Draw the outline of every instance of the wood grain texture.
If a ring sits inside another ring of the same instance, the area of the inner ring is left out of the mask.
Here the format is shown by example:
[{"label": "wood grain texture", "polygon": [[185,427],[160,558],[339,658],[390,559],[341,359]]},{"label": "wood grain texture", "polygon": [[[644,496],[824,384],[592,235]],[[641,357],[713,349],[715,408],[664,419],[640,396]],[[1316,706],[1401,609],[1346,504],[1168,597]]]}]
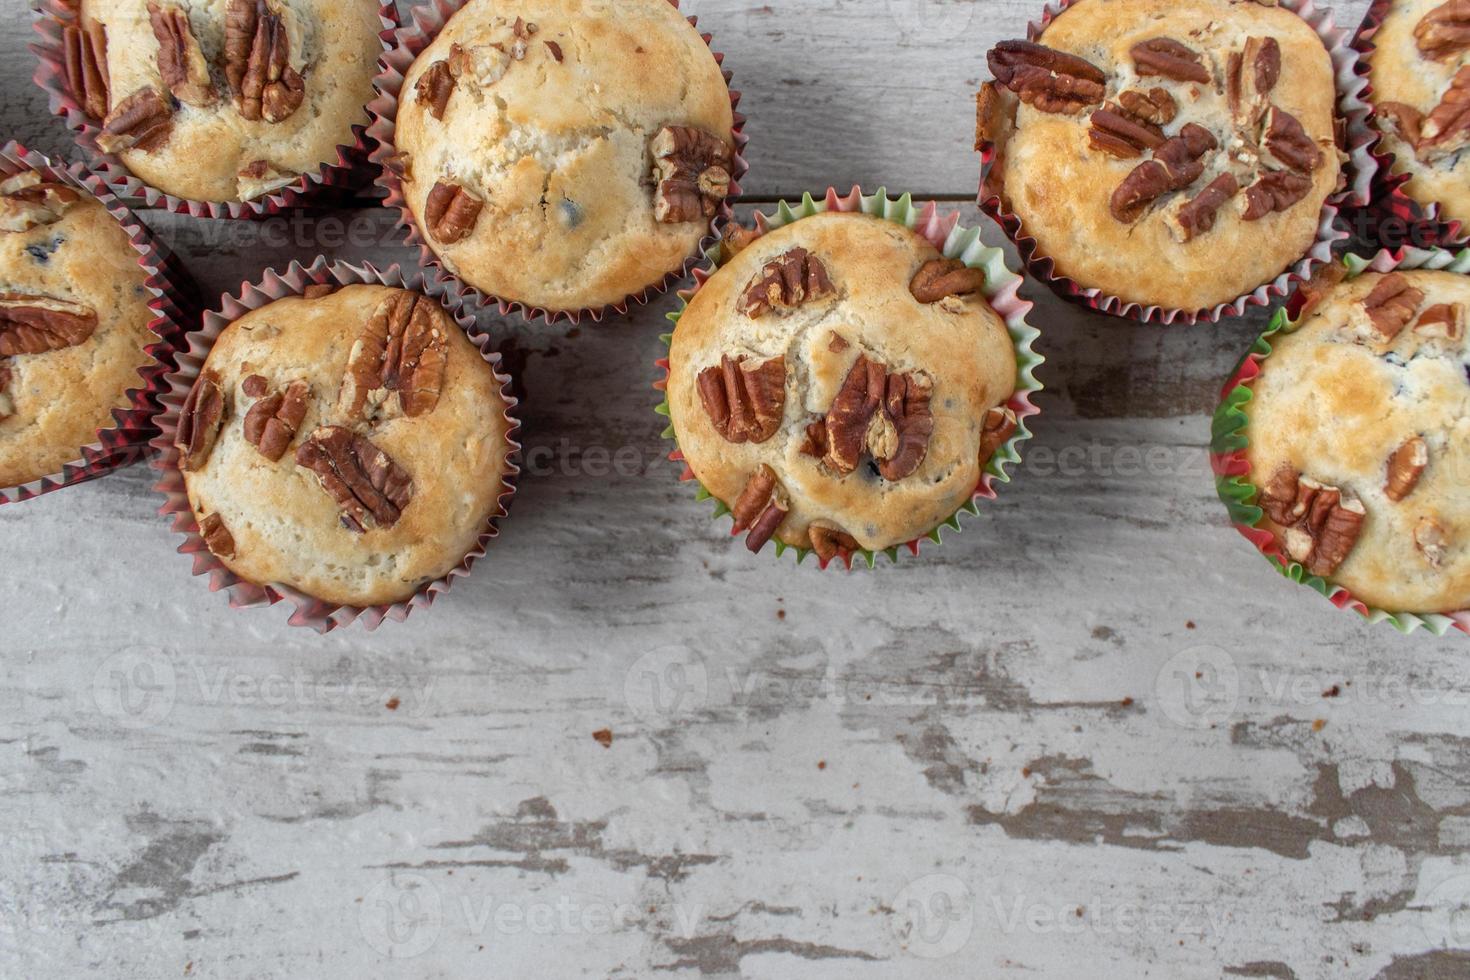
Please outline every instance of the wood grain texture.
[{"label": "wood grain texture", "polygon": [[[605,326],[491,324],[524,385],[528,469],[500,539],[472,577],[405,624],[319,636],[286,627],[284,609],[230,611],[177,554],[146,467],[0,511],[0,829],[0,974],[9,977],[1081,977],[1457,978],[1470,975],[1470,673],[1464,643],[1370,628],[1280,578],[1227,526],[1205,463],[1209,408],[1263,315],[1212,327],[1157,329],[1086,314],[1029,285],[1048,360],[1037,436],[1014,483],[939,549],[872,573],[833,574],[748,555],[675,478],[650,389],[671,296]],[[769,197],[858,180],[963,197],[975,183],[966,102],[989,42],[1021,32],[1030,6],[1014,2],[823,0],[763,7],[702,0],[694,8],[736,67],[753,122],[752,191]],[[412,262],[386,214],[362,209],[258,224],[147,216],[212,296],[293,257]],[[68,141],[30,86],[23,11],[9,7],[0,39],[0,120],[35,147],[64,152]]]}]

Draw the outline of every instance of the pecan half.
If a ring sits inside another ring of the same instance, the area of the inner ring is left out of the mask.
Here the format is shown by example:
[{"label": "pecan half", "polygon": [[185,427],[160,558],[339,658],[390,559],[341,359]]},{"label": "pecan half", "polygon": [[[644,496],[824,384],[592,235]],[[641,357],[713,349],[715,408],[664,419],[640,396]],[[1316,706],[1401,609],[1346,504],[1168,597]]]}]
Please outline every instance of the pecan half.
[{"label": "pecan half", "polygon": [[1300,121],[1290,113],[1273,105],[1269,111],[1267,124],[1263,140],[1265,149],[1271,157],[1289,169],[1302,173],[1312,173],[1323,163],[1323,152],[1306,132]]},{"label": "pecan half", "polygon": [[1470,63],[1459,69],[1441,102],[1424,120],[1420,141],[1416,148],[1425,161],[1433,161],[1464,149],[1470,141]]},{"label": "pecan half", "polygon": [[1398,502],[1409,496],[1417,486],[1421,476],[1429,461],[1428,446],[1424,439],[1416,436],[1403,444],[1389,457],[1387,465],[1387,476],[1384,490],[1389,499]]},{"label": "pecan half", "polygon": [[733,157],[732,148],[723,140],[696,128],[670,125],[661,129],[651,142],[655,179],[654,212],[656,220],[662,223],[680,223],[712,218],[730,191]]},{"label": "pecan half", "polygon": [[445,111],[456,84],[456,76],[451,70],[448,60],[441,60],[432,64],[419,79],[415,87],[416,102],[420,105],[428,105],[430,114],[437,120],[442,120]]},{"label": "pecan half", "polygon": [[1253,126],[1267,107],[1267,99],[1278,83],[1282,66],[1282,56],[1279,42],[1273,37],[1253,37],[1248,38],[1243,51],[1231,53],[1228,60],[1226,80],[1227,94],[1232,114],[1236,119]]},{"label": "pecan half", "polygon": [[747,365],[745,357],[731,358],[724,354],[719,365],[704,369],[697,377],[697,387],[701,402],[716,431],[727,441],[733,443],[762,443],[770,439],[779,429],[784,414],[786,373],[784,356],[779,356],[758,364]]},{"label": "pecan half", "polygon": [[443,308],[436,301],[416,292],[400,289],[383,300],[352,347],[339,394],[338,407],[349,419],[371,421],[385,416],[394,393],[403,416],[414,418],[429,414],[436,408],[443,386],[448,357],[449,323]]},{"label": "pecan half", "polygon": [[734,520],[734,533],[749,530],[745,543],[751,552],[757,552],[769,541],[789,511],[775,473],[770,466],[763,463],[749,479],[731,509]]},{"label": "pecan half", "polygon": [[865,452],[872,455],[883,478],[894,482],[910,475],[922,464],[934,426],[930,406],[933,385],[925,378],[909,374],[889,374],[885,365],[860,354],[833,402],[824,421],[825,436],[814,436],[810,429],[806,438],[812,449],[825,444],[824,464],[843,476],[855,471]]},{"label": "pecan half", "polygon": [[791,309],[810,301],[830,295],[835,290],[822,261],[802,247],[796,247],[785,252],[765,264],[747,285],[741,300],[741,309],[747,317],[757,318],[772,310]]},{"label": "pecan half", "polygon": [[343,527],[358,533],[377,527],[389,528],[397,523],[414,496],[412,480],[388,455],[365,437],[343,427],[328,426],[319,428],[298,447],[295,456],[297,464],[315,473],[321,486],[339,506]]},{"label": "pecan half", "polygon": [[1424,293],[1411,285],[1408,279],[1400,273],[1393,273],[1383,277],[1362,302],[1375,331],[1383,342],[1391,342],[1413,319],[1424,299]]},{"label": "pecan half", "polygon": [[24,232],[34,227],[58,221],[70,208],[81,201],[81,193],[68,185],[44,181],[36,171],[25,171],[0,183],[0,232]]},{"label": "pecan half", "polygon": [[247,396],[258,399],[246,413],[243,424],[243,433],[246,441],[255,446],[262,456],[273,462],[281,460],[295,436],[306,414],[310,392],[309,384],[303,380],[294,381],[282,391],[270,392],[267,380],[258,374],[244,380],[243,389]]},{"label": "pecan half", "polygon": [[1283,539],[1288,556],[1314,575],[1329,576],[1336,572],[1353,548],[1361,531],[1366,513],[1361,501],[1343,497],[1341,489],[1326,486],[1301,474],[1290,466],[1282,466],[1261,492],[1260,505],[1268,517],[1283,529]]},{"label": "pecan half", "polygon": [[217,95],[211,82],[209,68],[190,24],[188,13],[172,3],[163,8],[155,1],[147,5],[151,27],[158,43],[157,64],[164,83],[172,94],[181,102],[199,107],[213,105],[217,100]]},{"label": "pecan half", "polygon": [[206,515],[199,525],[200,534],[211,553],[220,558],[234,558],[236,553],[236,545],[231,533],[218,512]]},{"label": "pecan half", "polygon": [[813,549],[823,563],[829,562],[840,555],[844,556],[860,549],[860,543],[850,534],[839,528],[813,522],[809,527],[808,533]]},{"label": "pecan half", "polygon": [[483,202],[464,187],[441,179],[434,185],[426,199],[424,219],[426,232],[437,241],[446,245],[455,243],[469,236],[475,227],[483,207]]},{"label": "pecan half", "polygon": [[1203,84],[1210,82],[1210,74],[1199,53],[1173,38],[1157,37],[1135,45],[1129,50],[1140,76],[1160,76],[1179,81],[1189,81]]},{"label": "pecan half", "polygon": [[208,372],[199,376],[181,408],[175,443],[180,452],[180,467],[187,471],[197,471],[204,465],[218,437],[225,409],[224,396],[216,375]]},{"label": "pecan half", "polygon": [[1470,0],[1449,0],[1424,16],[1415,28],[1414,33],[1419,50],[1430,58],[1445,59],[1470,49]]},{"label": "pecan half", "polygon": [[107,153],[117,153],[132,149],[150,152],[163,146],[171,136],[173,109],[154,87],[146,87],[132,94],[113,108],[104,121],[102,131],[96,138],[97,145]]},{"label": "pecan half", "polygon": [[941,258],[927,261],[920,267],[911,280],[910,292],[919,303],[932,304],[949,297],[973,294],[983,289],[986,280],[983,270],[969,267],[959,260]]},{"label": "pecan half", "polygon": [[1130,223],[1136,220],[1156,201],[1165,194],[1186,188],[1204,174],[1202,159],[1207,152],[1218,148],[1218,142],[1212,133],[1197,124],[1189,123],[1178,134],[1159,147],[1153,160],[1146,161],[1135,168],[1113,193],[1110,206],[1114,217],[1121,222]]},{"label": "pecan half", "polygon": [[1313,183],[1310,177],[1288,171],[1266,171],[1257,181],[1246,190],[1246,207],[1242,216],[1245,221],[1257,221],[1272,213],[1285,212],[1305,198],[1312,191]]},{"label": "pecan half", "polygon": [[1134,89],[1126,90],[1119,93],[1118,100],[1123,110],[1136,119],[1159,126],[1167,125],[1175,119],[1178,113],[1178,103],[1166,89],[1159,87],[1154,87],[1146,91]]},{"label": "pecan half", "polygon": [[1432,517],[1426,516],[1420,518],[1415,527],[1413,536],[1416,547],[1432,567],[1436,568],[1440,567],[1449,548],[1450,540],[1448,533],[1441,523]]},{"label": "pecan half", "polygon": [[1421,313],[1414,327],[1415,332],[1426,338],[1459,341],[1464,334],[1465,312],[1461,304],[1437,304],[1426,309]]},{"label": "pecan half", "polygon": [[1092,147],[1125,159],[1141,156],[1145,151],[1158,148],[1164,144],[1166,138],[1161,127],[1144,119],[1135,118],[1118,104],[1107,103],[1092,114],[1089,132],[1089,142]]},{"label": "pecan half", "polygon": [[42,353],[77,345],[88,339],[98,326],[97,313],[89,307],[48,296],[5,292],[0,294],[0,357]]},{"label": "pecan half", "polygon": [[882,414],[886,422],[896,430],[896,441],[892,447],[873,447],[873,454],[879,461],[879,471],[883,478],[890,481],[902,480],[916,471],[926,457],[928,445],[934,426],[930,405],[933,387],[927,379],[909,374],[888,375]]},{"label": "pecan half", "polygon": [[998,406],[990,408],[984,417],[978,455],[982,471],[999,449],[1015,434],[1019,425],[1017,415],[1008,406]]},{"label": "pecan half", "polygon": [[879,362],[871,360],[860,354],[834,399],[825,420],[827,453],[822,462],[844,476],[856,469],[866,448],[870,423],[877,413],[886,392],[886,368]]},{"label": "pecan half", "polygon": [[1216,178],[1196,197],[1181,208],[1175,218],[1181,241],[1187,242],[1208,231],[1214,227],[1219,210],[1240,191],[1238,180],[1233,174],[1225,173]]},{"label": "pecan half", "polygon": [[1075,115],[1088,107],[1101,103],[1105,97],[1107,76],[1099,68],[1082,58],[1028,41],[1001,41],[987,54],[989,67],[997,82],[1017,95],[1022,102],[1044,112]]},{"label": "pecan half", "polygon": [[1400,102],[1384,101],[1377,104],[1380,127],[1390,127],[1406,142],[1417,149],[1422,137],[1422,130],[1425,119],[1424,114],[1415,107]]},{"label": "pecan half", "polygon": [[16,413],[14,398],[9,389],[13,378],[11,366],[8,360],[0,360],[0,422],[4,421]]},{"label": "pecan half", "polygon": [[89,117],[100,120],[107,116],[110,104],[106,29],[100,24],[93,23],[84,25],[73,24],[63,27],[63,69],[71,93]]},{"label": "pecan half", "polygon": [[304,101],[304,82],[300,74],[290,65],[289,38],[283,15],[267,0],[230,0],[226,13],[225,36],[225,73],[234,97],[235,107],[246,120],[278,123],[292,115]]}]

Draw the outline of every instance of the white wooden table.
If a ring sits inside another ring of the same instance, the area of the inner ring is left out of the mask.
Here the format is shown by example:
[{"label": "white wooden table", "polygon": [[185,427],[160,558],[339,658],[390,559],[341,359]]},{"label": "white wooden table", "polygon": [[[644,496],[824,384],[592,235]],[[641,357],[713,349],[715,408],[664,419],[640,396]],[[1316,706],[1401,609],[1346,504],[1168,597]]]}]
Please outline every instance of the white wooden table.
[{"label": "white wooden table", "polygon": [[[498,324],[524,381],[528,472],[492,554],[432,609],[370,635],[357,627],[324,637],[285,626],[286,609],[231,611],[177,553],[145,466],[0,512],[0,977],[1104,977],[1470,977],[1470,649],[1464,637],[1405,636],[1363,623],[1277,576],[1227,524],[1206,465],[1208,418],[1219,384],[1265,318],[1170,330],[1092,316],[1032,286],[1048,388],[1020,476],[966,530],[920,560],[844,576],[749,556],[674,477],[650,387],[671,297],[604,326]],[[697,0],[692,7],[726,52],[751,119],[751,203],[857,182],[941,198],[975,223],[971,101],[991,42],[1020,34],[1037,7],[1015,0]],[[293,257],[412,261],[386,213],[369,209],[259,225],[147,215],[212,296]],[[72,143],[31,84],[28,13],[12,0],[0,12],[0,117],[5,135],[65,156]],[[1355,23],[1366,3],[1350,0],[1338,12]]]}]

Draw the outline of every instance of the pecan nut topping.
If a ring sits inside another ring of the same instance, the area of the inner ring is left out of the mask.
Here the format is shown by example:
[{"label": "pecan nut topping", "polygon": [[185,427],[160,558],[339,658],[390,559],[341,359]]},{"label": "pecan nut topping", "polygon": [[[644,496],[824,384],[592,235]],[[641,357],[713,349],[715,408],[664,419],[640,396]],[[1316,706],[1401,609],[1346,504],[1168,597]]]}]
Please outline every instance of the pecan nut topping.
[{"label": "pecan nut topping", "polygon": [[722,139],[692,127],[673,126],[662,128],[650,143],[654,160],[654,212],[656,220],[662,223],[680,223],[712,218],[729,194],[732,178],[733,151]]},{"label": "pecan nut topping", "polygon": [[1301,307],[1297,317],[1302,322],[1321,305],[1346,278],[1347,269],[1339,263],[1329,263],[1316,271],[1309,280],[1298,287]]},{"label": "pecan nut topping", "polygon": [[1186,81],[1204,84],[1211,80],[1209,71],[1204,64],[1200,54],[1177,40],[1167,37],[1157,37],[1135,45],[1129,50],[1140,76],[1160,76],[1177,81]]},{"label": "pecan nut topping", "polygon": [[1214,227],[1219,210],[1240,191],[1238,180],[1233,174],[1225,173],[1216,178],[1196,197],[1181,208],[1175,218],[1181,241],[1187,242],[1210,230]]},{"label": "pecan nut topping", "polygon": [[220,558],[234,558],[236,553],[236,546],[233,536],[218,513],[213,513],[205,516],[199,525],[200,534],[211,553]]},{"label": "pecan nut topping", "polygon": [[1148,90],[1130,89],[1119,93],[1118,100],[1124,111],[1136,119],[1162,126],[1173,122],[1178,113],[1178,103],[1168,91],[1161,87],[1153,87]]},{"label": "pecan nut topping", "polygon": [[158,43],[157,64],[164,83],[175,98],[184,103],[200,107],[212,105],[218,100],[210,78],[209,68],[196,37],[193,33],[187,12],[171,3],[164,8],[154,1],[147,5],[151,27]]},{"label": "pecan nut topping", "polygon": [[343,427],[328,426],[316,429],[298,448],[295,457],[297,464],[315,473],[321,486],[339,506],[343,527],[358,533],[377,527],[392,528],[412,501],[413,485],[410,476],[389,456],[365,437]]},{"label": "pecan nut topping", "polygon": [[896,431],[896,442],[890,447],[875,448],[874,455],[879,461],[879,471],[884,480],[899,481],[913,474],[925,459],[934,424],[930,404],[933,387],[927,379],[909,374],[898,374],[888,376],[882,414],[886,426],[891,425]]},{"label": "pecan nut topping", "polygon": [[1024,103],[1044,112],[1075,115],[1084,109],[1102,102],[1105,96],[1107,75],[1085,59],[1028,41],[1001,41],[988,54],[989,67],[998,83],[1012,92]]},{"label": "pecan nut topping", "polygon": [[1422,291],[1412,286],[1406,277],[1399,273],[1393,273],[1382,278],[1372,291],[1364,298],[1363,305],[1371,323],[1380,340],[1385,343],[1391,342],[1414,318],[1425,297]]},{"label": "pecan nut topping", "polygon": [[446,245],[461,241],[472,233],[483,207],[483,202],[466,188],[451,182],[440,180],[434,185],[426,199],[424,216],[427,233],[437,241]]},{"label": "pecan nut topping", "polygon": [[304,80],[290,64],[289,37],[283,15],[267,0],[230,0],[226,13],[225,36],[225,74],[234,96],[235,107],[246,120],[278,123],[292,115],[304,101]]},{"label": "pecan nut topping", "polygon": [[838,528],[814,522],[809,526],[808,535],[813,549],[824,564],[839,556],[845,556],[860,549],[861,545],[852,535]]},{"label": "pecan nut topping", "polygon": [[750,551],[757,552],[769,541],[790,510],[775,473],[769,465],[762,464],[749,479],[731,509],[734,520],[733,530],[737,534],[748,530],[746,544]]},{"label": "pecan nut topping", "polygon": [[988,410],[983,420],[978,457],[983,470],[996,453],[1015,433],[1020,425],[1015,412],[1006,406],[997,406]]},{"label": "pecan nut topping", "polygon": [[187,471],[196,471],[202,468],[214,446],[222,424],[225,408],[224,394],[214,373],[207,372],[198,378],[181,408],[175,443],[180,453],[180,467]]},{"label": "pecan nut topping", "polygon": [[1269,111],[1267,127],[1264,136],[1264,146],[1269,155],[1286,167],[1300,173],[1312,173],[1323,163],[1323,154],[1321,150],[1306,132],[1300,121],[1290,113],[1273,105]]},{"label": "pecan nut topping", "polygon": [[1420,315],[1414,327],[1415,332],[1426,338],[1443,339],[1455,342],[1460,340],[1464,334],[1465,314],[1464,307],[1458,304],[1437,304],[1425,309]]},{"label": "pecan nut topping", "polygon": [[448,60],[441,60],[432,64],[419,79],[415,87],[415,97],[418,105],[428,105],[430,114],[437,120],[442,120],[457,80]]},{"label": "pecan nut topping", "polygon": [[969,267],[959,260],[941,258],[926,261],[911,279],[910,292],[918,302],[926,304],[936,303],[948,297],[970,295],[983,289],[986,279],[983,270]]},{"label": "pecan nut topping", "polygon": [[756,230],[747,228],[737,221],[731,220],[722,230],[720,238],[721,251],[719,262],[723,265],[747,248],[761,237],[760,233]]},{"label": "pecan nut topping", "polygon": [[1380,128],[1386,128],[1396,132],[1407,143],[1417,149],[1422,137],[1422,130],[1425,118],[1423,113],[1415,107],[1400,102],[1384,101],[1377,104]]},{"label": "pecan nut topping", "polygon": [[1282,466],[1261,491],[1260,505],[1266,516],[1283,529],[1283,538],[1287,555],[1315,576],[1329,576],[1337,571],[1356,543],[1367,513],[1359,500],[1344,497],[1340,488],[1326,486],[1301,474],[1291,466]]},{"label": "pecan nut topping", "polygon": [[0,422],[4,421],[15,414],[16,409],[14,399],[9,389],[13,379],[13,374],[11,366],[8,360],[0,360]]},{"label": "pecan nut topping", "polygon": [[1470,143],[1470,63],[1459,69],[1442,100],[1423,121],[1420,139],[1416,149],[1421,157],[1430,162],[1461,151]]},{"label": "pecan nut topping", "polygon": [[1232,115],[1252,126],[1267,107],[1266,101],[1278,83],[1282,66],[1282,55],[1279,43],[1274,37],[1253,37],[1248,38],[1243,51],[1231,53],[1227,65],[1227,92]]},{"label": "pecan nut topping", "polygon": [[0,357],[43,353],[77,345],[88,339],[96,329],[99,321],[95,310],[79,304],[47,296],[6,292],[0,294]]},{"label": "pecan nut topping", "polygon": [[252,375],[243,381],[243,391],[247,396],[258,399],[246,413],[243,424],[243,433],[246,441],[255,446],[262,456],[274,463],[281,459],[298,431],[307,412],[310,387],[305,380],[294,381],[282,391],[270,391],[267,380],[259,375]]},{"label": "pecan nut topping", "polygon": [[1429,462],[1429,453],[1427,444],[1423,438],[1416,436],[1403,444],[1388,458],[1387,475],[1384,491],[1390,500],[1400,502],[1409,496],[1417,486],[1422,475]]},{"label": "pecan nut topping", "polygon": [[1272,213],[1285,212],[1308,195],[1314,185],[1310,177],[1288,171],[1266,171],[1257,181],[1246,190],[1246,207],[1242,215],[1244,221],[1257,221]]},{"label": "pecan nut topping", "polygon": [[834,288],[823,262],[804,248],[797,247],[787,251],[764,265],[747,286],[742,297],[741,308],[747,317],[757,318],[773,310],[790,309],[834,293]]},{"label": "pecan nut topping", "polygon": [[1414,30],[1418,48],[1425,56],[1436,59],[1446,59],[1470,49],[1470,0],[1449,0],[1424,16]]},{"label": "pecan nut topping", "polygon": [[879,362],[870,360],[864,355],[859,355],[829,409],[825,422],[827,452],[822,462],[841,475],[849,474],[856,469],[867,446],[869,426],[879,409],[886,390],[886,368]]},{"label": "pecan nut topping", "polygon": [[778,356],[759,364],[746,365],[746,357],[731,358],[724,354],[719,365],[704,369],[697,375],[697,388],[701,402],[714,428],[727,442],[760,444],[772,438],[779,429],[784,414],[786,370],[784,356]]},{"label": "pecan nut topping", "polygon": [[934,424],[931,411],[932,384],[925,378],[907,373],[889,374],[884,364],[859,354],[823,421],[826,436],[814,438],[809,429],[808,440],[812,445],[825,444],[824,464],[842,476],[854,472],[866,452],[872,456],[883,479],[896,482],[912,474],[923,463]]},{"label": "pecan nut topping", "polygon": [[1110,207],[1115,218],[1125,223],[1133,223],[1158,199],[1168,193],[1186,188],[1202,176],[1205,168],[1202,159],[1207,152],[1217,149],[1219,145],[1214,135],[1197,124],[1191,123],[1185,125],[1178,135],[1168,140],[1156,151],[1155,158],[1138,165],[1119,186],[1112,196]]},{"label": "pecan nut topping", "polygon": [[110,104],[106,30],[102,25],[93,23],[84,25],[71,24],[63,27],[63,70],[71,93],[89,117],[100,120],[107,116]]},{"label": "pecan nut topping", "polygon": [[44,181],[36,171],[25,171],[0,183],[0,232],[23,232],[35,227],[56,222],[73,206],[81,201],[81,194],[74,188],[64,184]]},{"label": "pecan nut topping", "polygon": [[430,298],[408,290],[397,290],[380,304],[351,349],[338,400],[338,409],[350,419],[372,421],[386,416],[396,394],[396,404],[404,416],[414,418],[429,414],[436,408],[442,390],[448,359],[449,324],[443,308]]},{"label": "pecan nut topping", "polygon": [[133,148],[149,153],[163,146],[172,134],[173,111],[169,102],[153,87],[145,87],[129,96],[112,109],[104,121],[102,132],[95,138],[98,145],[104,152],[116,154]]},{"label": "pecan nut topping", "polygon": [[1416,547],[1432,567],[1439,569],[1449,548],[1450,538],[1448,533],[1441,523],[1432,517],[1426,516],[1420,518],[1415,527],[1413,536]]},{"label": "pecan nut topping", "polygon": [[1145,151],[1156,149],[1163,145],[1166,139],[1164,132],[1160,126],[1145,119],[1135,118],[1120,105],[1106,102],[1103,107],[1093,113],[1090,120],[1089,141],[1092,147],[1125,159],[1141,156]]}]

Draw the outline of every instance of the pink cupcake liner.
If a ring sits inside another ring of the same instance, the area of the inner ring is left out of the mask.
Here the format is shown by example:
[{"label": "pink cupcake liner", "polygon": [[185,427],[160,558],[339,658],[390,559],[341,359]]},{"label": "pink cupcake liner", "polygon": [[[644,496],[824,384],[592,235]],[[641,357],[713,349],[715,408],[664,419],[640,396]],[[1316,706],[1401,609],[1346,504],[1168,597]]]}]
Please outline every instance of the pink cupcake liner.
[{"label": "pink cupcake liner", "polygon": [[[47,93],[51,111],[62,118],[90,164],[117,196],[145,206],[198,217],[242,219],[265,219],[289,209],[309,205],[366,185],[372,180],[367,162],[371,144],[366,134],[366,122],[352,125],[352,142],[336,147],[336,162],[324,162],[317,170],[302,174],[294,183],[246,202],[216,202],[192,200],[165,193],[134,176],[118,156],[104,152],[95,140],[102,131],[101,120],[90,118],[70,90],[63,67],[63,28],[77,22],[79,15],[72,0],[37,0],[38,14],[33,26],[40,38],[29,46],[39,61],[32,81]],[[379,36],[384,46],[399,22],[396,6],[391,0],[378,4],[382,30]]]},{"label": "pink cupcake liner", "polygon": [[1372,201],[1366,212],[1370,219],[1380,224],[1390,220],[1402,221],[1406,227],[1427,227],[1423,240],[1412,244],[1423,246],[1459,247],[1470,243],[1470,225],[1445,215],[1440,203],[1422,204],[1407,195],[1403,190],[1413,177],[1408,173],[1396,173],[1397,156],[1387,148],[1387,140],[1377,126],[1377,117],[1368,63],[1377,47],[1373,42],[1392,6],[1392,0],[1374,0],[1352,41],[1352,47],[1359,52],[1365,85],[1363,96],[1372,111],[1373,142],[1370,148],[1377,165],[1377,173],[1372,186]]},{"label": "pink cupcake liner", "polygon": [[[993,142],[981,143],[982,165],[979,205],[1000,226],[1015,245],[1030,273],[1064,299],[1110,315],[1142,322],[1176,323],[1219,322],[1224,316],[1238,316],[1251,306],[1267,306],[1290,291],[1293,283],[1309,280],[1315,270],[1332,261],[1333,247],[1351,236],[1337,225],[1343,207],[1367,205],[1378,163],[1371,149],[1376,136],[1368,122],[1371,111],[1363,96],[1366,83],[1361,74],[1359,54],[1347,44],[1348,30],[1336,28],[1330,9],[1317,7],[1312,0],[1279,0],[1279,5],[1296,13],[1316,31],[1332,58],[1338,92],[1338,113],[1347,123],[1345,186],[1327,199],[1321,213],[1317,240],[1305,256],[1278,277],[1226,303],[1198,311],[1134,303],[1056,273],[1054,259],[1041,253],[1037,240],[1025,233],[1020,216],[1006,209],[1000,195],[989,184],[990,171],[999,151]],[[1046,5],[1041,19],[1028,24],[1028,38],[1036,42],[1055,18],[1080,0],[1054,0]]]},{"label": "pink cupcake liner", "polygon": [[[473,314],[445,286],[427,281],[421,270],[403,271],[396,263],[383,271],[368,263],[360,266],[318,258],[308,269],[293,261],[284,274],[269,269],[259,283],[243,283],[238,295],[222,297],[220,311],[206,311],[201,328],[189,334],[177,358],[178,367],[167,375],[151,463],[160,476],[154,488],[165,496],[158,513],[173,516],[172,529],[185,535],[179,553],[193,556],[193,575],[209,577],[210,592],[227,591],[231,608],[264,607],[285,600],[295,606],[288,623],[326,633],[360,619],[371,632],[385,620],[404,621],[415,608],[429,606],[458,579],[466,577],[498,533],[498,521],[507,515],[519,468],[517,400],[510,391],[511,379],[501,371],[502,356],[493,349],[493,339],[476,325]],[[329,603],[282,584],[257,585],[238,576],[210,551],[199,532],[179,465],[179,452],[175,444],[181,408],[219,334],[236,319],[279,299],[302,294],[310,284],[352,285],[367,283],[419,291],[441,302],[493,369],[506,405],[507,432],[506,469],[496,507],[473,548],[445,575],[423,586],[407,601],[363,607]]]},{"label": "pink cupcake liner", "polygon": [[[688,275],[733,216],[733,202],[741,192],[740,183],[749,170],[744,153],[750,138],[744,133],[746,116],[735,111],[732,135],[735,146],[730,193],[710,222],[710,232],[681,266],[654,283],[614,304],[576,310],[551,310],[487,294],[450,272],[427,241],[404,197],[401,180],[389,163],[395,152],[396,118],[405,78],[418,55],[432,43],[449,19],[471,0],[430,0],[413,8],[410,23],[393,32],[393,44],[380,63],[382,68],[375,83],[377,96],[368,107],[372,120],[367,132],[376,144],[369,157],[379,167],[376,184],[386,191],[385,207],[399,209],[399,224],[406,230],[407,244],[419,246],[421,265],[432,270],[435,278],[454,283],[457,290],[479,309],[495,303],[501,316],[517,311],[528,321],[543,319],[549,325],[563,318],[577,324],[584,315],[599,323],[611,312],[624,316],[632,304],[644,305]],[[728,87],[734,73],[723,68],[724,54],[710,49]],[[741,92],[729,90],[732,111],[738,109]],[[705,45],[712,46],[712,34],[700,32]],[[698,30],[698,17],[686,18]],[[667,0],[677,10],[680,0]]]},{"label": "pink cupcake liner", "polygon": [[165,375],[185,332],[197,321],[199,307],[195,287],[181,265],[124,204],[114,195],[100,177],[78,164],[65,166],[12,140],[0,149],[0,181],[32,169],[45,179],[77,188],[98,200],[125,230],[147,276],[146,286],[152,296],[148,304],[155,316],[147,326],[159,339],[144,350],[153,360],[138,370],[140,385],[126,390],[127,406],[111,410],[116,426],[97,431],[97,442],[78,448],[79,457],[56,472],[16,486],[0,487],[0,505],[27,500],[58,489],[95,479],[141,459],[156,430],[153,426]]}]

